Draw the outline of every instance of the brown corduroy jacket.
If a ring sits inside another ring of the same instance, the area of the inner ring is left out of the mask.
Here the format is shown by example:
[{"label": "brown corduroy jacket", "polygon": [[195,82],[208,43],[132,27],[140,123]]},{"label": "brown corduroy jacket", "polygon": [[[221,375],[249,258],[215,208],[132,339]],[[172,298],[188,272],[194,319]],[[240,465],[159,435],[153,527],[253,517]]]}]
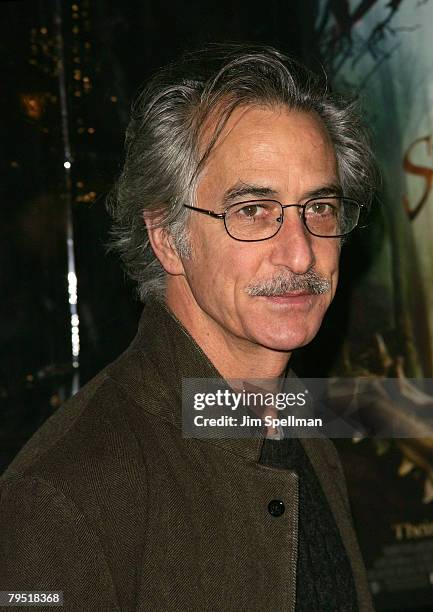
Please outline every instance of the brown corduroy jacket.
[{"label": "brown corduroy jacket", "polygon": [[[145,307],[137,336],[128,350],[57,411],[23,448],[0,480],[0,591],[63,591],[64,611],[125,611],[286,611],[295,610],[298,506],[298,477],[293,471],[274,469],[258,464],[263,438],[201,440],[181,437],[181,377],[212,378],[220,376],[198,346],[163,306],[152,302]],[[326,440],[309,439],[302,442],[327,497],[351,563],[361,612],[373,610],[363,564],[352,525],[343,474],[334,446]],[[277,518],[268,513],[268,503],[274,499],[283,500],[287,511]]]}]

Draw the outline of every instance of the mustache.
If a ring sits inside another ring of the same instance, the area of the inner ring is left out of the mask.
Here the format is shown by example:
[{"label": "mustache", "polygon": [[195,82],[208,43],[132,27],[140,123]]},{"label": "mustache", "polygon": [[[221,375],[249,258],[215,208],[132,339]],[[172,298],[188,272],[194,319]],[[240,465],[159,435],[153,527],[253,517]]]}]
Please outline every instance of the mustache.
[{"label": "mustache", "polygon": [[326,278],[321,276],[314,270],[310,270],[303,274],[295,274],[287,272],[281,272],[269,279],[253,281],[245,288],[245,292],[251,296],[261,296],[274,297],[279,296],[296,291],[304,291],[311,294],[317,295],[326,293],[331,290],[331,282]]}]

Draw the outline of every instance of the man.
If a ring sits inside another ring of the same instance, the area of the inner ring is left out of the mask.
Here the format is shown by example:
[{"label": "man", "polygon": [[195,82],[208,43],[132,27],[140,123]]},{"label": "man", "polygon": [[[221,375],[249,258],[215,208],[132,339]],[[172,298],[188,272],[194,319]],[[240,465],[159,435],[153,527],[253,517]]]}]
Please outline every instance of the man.
[{"label": "man", "polygon": [[182,435],[182,395],[182,382],[191,379],[265,379],[272,382],[293,374],[287,369],[291,352],[313,340],[336,290],[341,239],[356,227],[361,206],[368,206],[373,176],[369,150],[353,108],[333,98],[307,70],[271,48],[216,47],[188,57],[156,75],[137,100],[127,132],[125,165],[109,204],[117,235],[116,245],[145,305],[138,334],[129,349],[57,412],[31,440],[8,469],[1,482],[0,591],[62,591],[66,610],[345,610],[372,610],[364,569],[352,525],[342,470],[333,446],[326,439],[277,439],[281,430],[272,427],[257,436],[186,437]]}]

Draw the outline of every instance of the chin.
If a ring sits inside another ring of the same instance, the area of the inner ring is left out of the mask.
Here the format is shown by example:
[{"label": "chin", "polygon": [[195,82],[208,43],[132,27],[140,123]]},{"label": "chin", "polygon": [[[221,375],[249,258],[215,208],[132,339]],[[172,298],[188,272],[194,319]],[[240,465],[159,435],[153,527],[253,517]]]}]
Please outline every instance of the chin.
[{"label": "chin", "polygon": [[244,329],[247,333],[245,334],[251,341],[264,347],[272,350],[289,352],[302,347],[310,343],[317,334],[321,326],[326,309],[316,309],[316,312],[302,313],[294,313],[286,314],[282,317],[266,317],[267,324],[263,325],[263,320],[255,317],[251,318]]},{"label": "chin", "polygon": [[[259,312],[251,313],[251,317],[247,324],[249,328],[249,336],[254,342],[272,350],[289,351],[302,347],[310,343],[318,333],[330,301],[327,295],[314,296],[310,304],[304,305],[266,304],[266,312],[261,307]],[[272,313],[268,312],[268,308],[272,308]],[[266,321],[266,326],[262,323]]]},{"label": "chin", "polygon": [[274,333],[268,333],[272,330],[259,334],[254,334],[251,339],[256,343],[268,349],[278,351],[288,352],[304,346],[311,342],[317,333],[318,329],[310,333],[306,330],[289,330],[285,329],[283,333],[276,334]]}]

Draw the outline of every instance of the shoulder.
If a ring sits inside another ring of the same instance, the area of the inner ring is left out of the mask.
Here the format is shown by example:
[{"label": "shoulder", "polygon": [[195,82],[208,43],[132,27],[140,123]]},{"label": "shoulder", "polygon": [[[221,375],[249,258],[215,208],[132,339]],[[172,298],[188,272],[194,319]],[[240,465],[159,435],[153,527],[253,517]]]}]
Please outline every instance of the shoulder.
[{"label": "shoulder", "polygon": [[[143,362],[142,357],[134,351],[127,351],[115,362],[102,371],[73,397],[66,402],[52,415],[23,447],[0,479],[0,487],[12,479],[32,478],[41,479],[66,492],[79,487],[90,492],[98,485],[107,487],[113,479],[118,479],[123,483],[136,481],[138,472],[142,480],[143,470],[138,470],[137,465],[142,462],[133,415],[138,410],[134,405],[139,385],[151,404],[152,385],[144,380],[153,378],[151,364]],[[125,471],[129,477],[125,482]]]},{"label": "shoulder", "polygon": [[[121,559],[125,566],[130,558],[136,559],[144,530],[149,498],[149,475],[151,471],[142,439],[151,439],[157,429],[154,425],[154,417],[136,406],[131,395],[122,388],[122,370],[126,368],[129,372],[139,359],[128,353],[99,374],[61,407],[35,434],[23,448],[0,479],[0,524],[9,527],[5,531],[4,541],[0,536],[0,549],[19,543],[25,547],[29,541],[34,550],[48,550],[50,546],[50,534],[57,534],[52,546],[56,547],[62,539],[67,550],[91,550],[95,560],[95,567],[102,567],[105,558]],[[29,539],[24,536],[28,529],[39,536]],[[141,429],[137,431],[136,422],[140,419]]]}]

